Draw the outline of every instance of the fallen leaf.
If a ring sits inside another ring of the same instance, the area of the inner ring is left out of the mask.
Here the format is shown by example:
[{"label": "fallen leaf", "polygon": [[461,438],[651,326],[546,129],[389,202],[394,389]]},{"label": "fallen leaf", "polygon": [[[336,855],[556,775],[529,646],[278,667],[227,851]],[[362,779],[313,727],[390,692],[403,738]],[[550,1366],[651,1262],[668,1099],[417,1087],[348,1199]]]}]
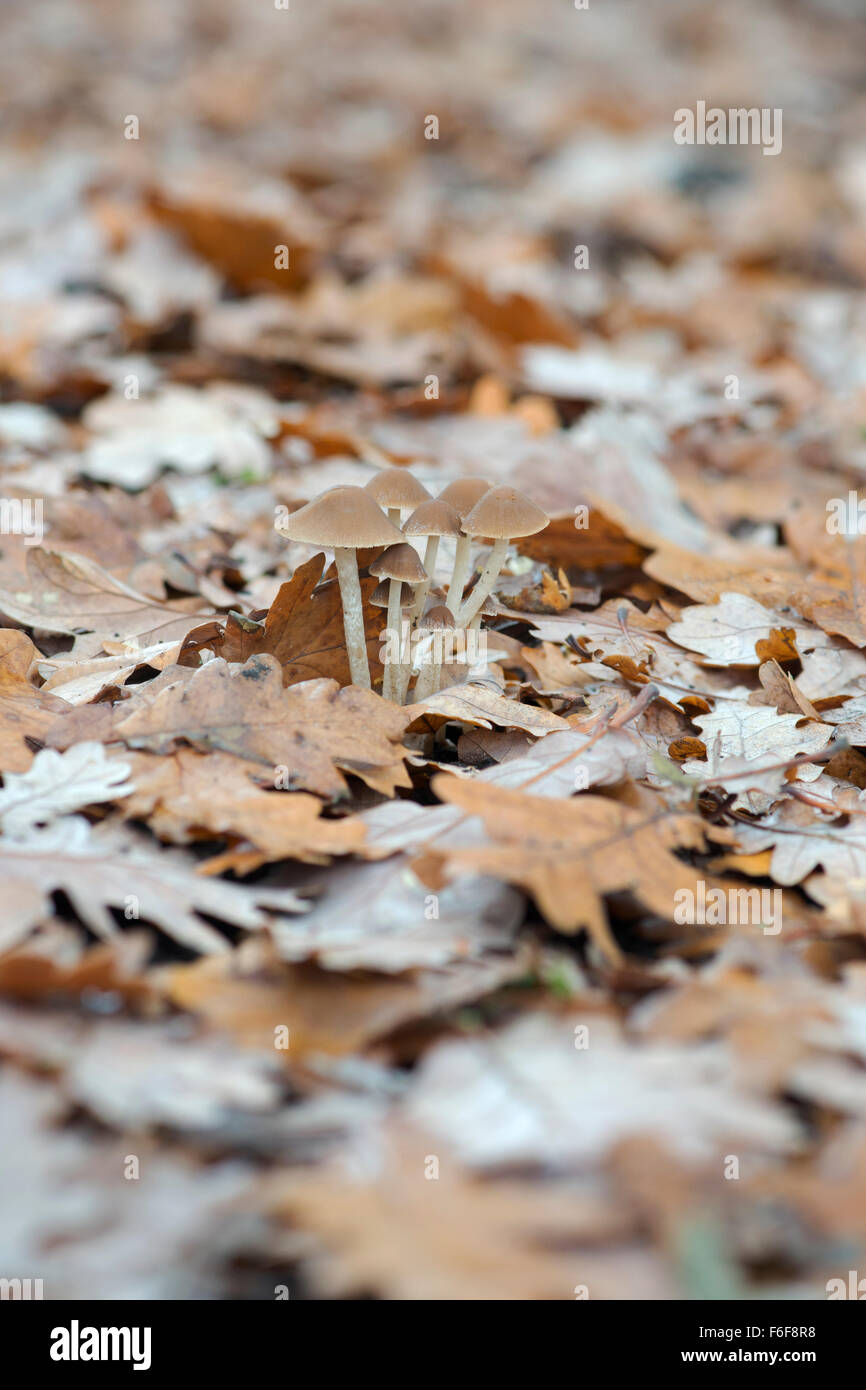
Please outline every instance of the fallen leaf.
[{"label": "fallen leaf", "polygon": [[156,696],[137,704],[135,699],[118,707],[112,735],[134,748],[166,753],[183,741],[199,749],[229,753],[270,769],[285,768],[285,783],[330,798],[346,793],[345,771],[390,796],[398,786],[409,786],[400,739],[409,716],[371,692],[352,686],[340,690],[335,681],[317,680],[283,688],[281,669],[275,657],[265,654],[251,657],[243,666],[233,668],[219,657],[193,672],[178,667],[162,675],[169,679]]}]

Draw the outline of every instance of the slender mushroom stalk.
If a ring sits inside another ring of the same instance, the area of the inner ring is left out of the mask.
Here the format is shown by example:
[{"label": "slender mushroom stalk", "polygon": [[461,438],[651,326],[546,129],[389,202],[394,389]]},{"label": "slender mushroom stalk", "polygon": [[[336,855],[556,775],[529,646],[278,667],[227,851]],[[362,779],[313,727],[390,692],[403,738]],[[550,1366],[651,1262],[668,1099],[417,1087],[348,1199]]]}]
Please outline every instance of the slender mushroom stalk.
[{"label": "slender mushroom stalk", "polygon": [[453,631],[454,625],[454,616],[446,606],[438,606],[431,609],[419,623],[419,630],[430,631],[432,639],[430,659],[422,669],[417,682],[414,697],[416,703],[428,698],[439,689],[441,679],[442,657],[442,634]]},{"label": "slender mushroom stalk", "polygon": [[440,538],[438,535],[428,535],[423,564],[428,576],[427,580],[418,587],[416,600],[410,613],[410,621],[414,623],[421,614],[431,584],[437,558]]},{"label": "slender mushroom stalk", "polygon": [[490,594],[502,568],[508,551],[509,541],[506,537],[495,541],[478,581],[466,601],[456,614],[456,624],[461,627],[468,627],[476,615],[480,615],[484,602]]},{"label": "slender mushroom stalk", "polygon": [[416,622],[423,610],[433,577],[441,536],[460,538],[460,519],[455,509],[440,498],[423,501],[412,513],[403,527],[404,536],[414,538],[426,537],[424,565],[428,578],[418,587],[416,600],[410,615],[410,621]]},{"label": "slender mushroom stalk", "polygon": [[390,545],[402,539],[401,534],[384,516],[372,497],[361,487],[338,487],[323,494],[291,514],[281,531],[288,539],[333,549],[342,603],[344,629],[351,682],[367,689],[371,688],[362,599],[357,562],[357,549]]},{"label": "slender mushroom stalk", "polygon": [[390,583],[387,620],[387,629],[392,635],[396,634],[398,649],[398,658],[396,662],[389,660],[387,651],[382,696],[398,703],[403,686],[407,686],[411,671],[408,659],[404,659],[402,625],[402,596],[404,584],[414,585],[422,583],[426,578],[426,573],[413,547],[406,542],[389,547],[369,565],[370,573],[381,579],[388,579]]},{"label": "slender mushroom stalk", "polygon": [[[456,511],[461,523],[480,500],[489,490],[490,486],[486,479],[475,477],[460,478],[447,486],[437,500],[448,502]],[[451,577],[449,584],[446,605],[454,616],[457,612],[471,569],[471,533],[463,526],[463,533],[458,537]]]},{"label": "slender mushroom stalk", "polygon": [[481,609],[492,590],[506,556],[509,542],[512,538],[530,535],[542,530],[548,523],[548,516],[528,498],[512,487],[502,486],[490,490],[476,505],[464,519],[464,530],[478,536],[490,536],[494,543],[478,582],[467,599],[458,609],[456,620],[458,626],[465,628]]},{"label": "slender mushroom stalk", "polygon": [[447,594],[446,605],[451,613],[456,617],[463,593],[470,574],[471,554],[470,548],[471,540],[470,535],[462,534],[457,541],[453,566]]},{"label": "slender mushroom stalk", "polygon": [[346,647],[352,684],[371,690],[371,680],[367,652],[363,606],[357,562],[356,549],[348,547],[334,547],[334,553],[343,610]]}]

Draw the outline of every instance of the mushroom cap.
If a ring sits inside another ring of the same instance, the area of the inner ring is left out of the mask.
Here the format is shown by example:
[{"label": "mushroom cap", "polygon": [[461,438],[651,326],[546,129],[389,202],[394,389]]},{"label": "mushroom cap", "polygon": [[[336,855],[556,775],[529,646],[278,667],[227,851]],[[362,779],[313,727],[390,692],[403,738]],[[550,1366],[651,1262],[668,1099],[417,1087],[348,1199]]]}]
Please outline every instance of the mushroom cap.
[{"label": "mushroom cap", "polygon": [[438,605],[431,608],[418,622],[417,627],[432,630],[442,630],[454,628],[455,624],[454,616],[448,608],[443,605]]},{"label": "mushroom cap", "polygon": [[407,468],[394,467],[379,472],[366,484],[365,489],[382,508],[415,508],[422,502],[430,498],[430,493],[411,473]]},{"label": "mushroom cap", "polygon": [[388,519],[365,489],[354,486],[341,486],[325,492],[291,514],[280,532],[289,539],[334,548],[365,548],[391,545],[401,539],[401,533]]},{"label": "mushroom cap", "polygon": [[491,537],[495,540],[527,536],[535,533],[547,526],[549,519],[546,513],[521,492],[511,486],[503,485],[492,489],[475,505],[463,521],[464,529],[468,534]]},{"label": "mushroom cap", "polygon": [[403,534],[409,536],[449,536],[456,537],[461,534],[460,517],[454,507],[441,498],[431,498],[420,503],[403,525]]},{"label": "mushroom cap", "polygon": [[438,500],[446,502],[452,506],[459,516],[461,522],[483,496],[490,490],[490,483],[485,479],[478,477],[464,477],[456,480],[447,486],[439,495]]},{"label": "mushroom cap", "polygon": [[378,578],[385,578],[398,580],[411,584],[419,584],[428,576],[414,548],[404,541],[403,543],[391,545],[368,566],[369,572]]},{"label": "mushroom cap", "polygon": [[[391,584],[389,580],[383,578],[369,596],[369,602],[375,607],[387,608],[389,604]],[[400,603],[401,607],[406,606],[414,600],[414,593],[411,585],[402,582],[401,586]]]}]

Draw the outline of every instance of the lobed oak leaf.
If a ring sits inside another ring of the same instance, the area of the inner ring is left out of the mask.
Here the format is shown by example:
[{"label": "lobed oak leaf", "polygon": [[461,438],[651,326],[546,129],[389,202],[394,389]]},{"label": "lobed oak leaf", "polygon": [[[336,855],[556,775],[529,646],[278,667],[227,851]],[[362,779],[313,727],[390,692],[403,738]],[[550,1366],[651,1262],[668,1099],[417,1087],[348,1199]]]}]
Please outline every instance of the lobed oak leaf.
[{"label": "lobed oak leaf", "polygon": [[591,794],[563,801],[439,775],[432,786],[442,800],[483,821],[490,843],[466,849],[433,846],[426,857],[428,865],[441,867],[447,877],[467,871],[499,877],[531,893],[544,917],[559,930],[570,933],[586,927],[609,960],[620,963],[623,956],[609,929],[603,903],[604,894],[632,891],[647,907],[670,920],[678,890],[685,888],[695,891],[697,874],[672,853],[676,848],[703,849],[705,829],[697,814],[668,808],[659,801],[655,809],[637,809]]},{"label": "lobed oak leaf", "polygon": [[[284,685],[289,685],[316,678],[330,678],[345,686],[351,682],[346,651],[340,588],[335,578],[320,584],[325,559],[320,553],[298,567],[289,581],[281,586],[262,625],[253,626],[229,613],[222,639],[212,645],[217,654],[232,662],[243,662],[253,655],[267,653],[273,655],[282,667]],[[379,656],[382,632],[387,620],[386,610],[373,607],[367,601],[378,581],[366,576],[360,580],[364,610],[368,657],[373,681],[381,680],[383,668]]]},{"label": "lobed oak leaf", "polygon": [[46,825],[69,813],[95,804],[119,799],[131,793],[132,785],[127,779],[131,766],[118,760],[107,761],[103,744],[82,742],[62,753],[46,748],[37,753],[29,770],[20,774],[6,772],[0,795],[0,831],[6,838],[18,838],[40,825]]},{"label": "lobed oak leaf", "polygon": [[91,560],[81,555],[33,547],[27,554],[28,589],[18,591],[0,589],[0,611],[23,625],[51,632],[75,635],[74,658],[84,659],[100,655],[105,639],[128,641],[136,636],[145,646],[181,638],[206,615],[188,606],[158,601],[134,589]]},{"label": "lobed oak leaf", "polygon": [[179,746],[169,757],[139,752],[129,754],[134,787],[121,808],[125,817],[146,820],[152,831],[164,839],[183,844],[202,834],[240,837],[256,848],[255,864],[289,858],[317,864],[326,864],[333,855],[363,852],[365,825],[357,818],[323,820],[321,800],[307,793],[267,791],[253,782],[255,771],[247,760],[219,751],[203,753]]},{"label": "lobed oak leaf", "polygon": [[130,747],[165,753],[183,741],[202,750],[219,750],[271,769],[284,768],[289,785],[331,798],[347,791],[344,773],[350,773],[377,790],[392,796],[396,787],[410,785],[400,740],[410,716],[369,691],[352,686],[341,689],[334,680],[315,680],[284,688],[280,666],[273,655],[253,655],[244,665],[233,667],[218,657],[193,672],[177,667],[161,674],[168,681],[155,696],[123,703],[118,710],[112,734]]},{"label": "lobed oak leaf", "polygon": [[84,924],[107,941],[118,931],[109,907],[124,913],[132,908],[136,919],[154,923],[187,949],[208,954],[228,950],[227,938],[203,920],[202,914],[247,930],[262,928],[270,921],[264,906],[287,912],[303,911],[306,905],[289,889],[267,890],[201,877],[188,861],[165,850],[155,853],[113,831],[102,835],[90,834],[87,822],[72,816],[48,829],[33,831],[26,840],[0,841],[0,877],[4,882],[4,917],[0,935],[0,951],[19,944],[50,912],[52,892],[63,892]]}]

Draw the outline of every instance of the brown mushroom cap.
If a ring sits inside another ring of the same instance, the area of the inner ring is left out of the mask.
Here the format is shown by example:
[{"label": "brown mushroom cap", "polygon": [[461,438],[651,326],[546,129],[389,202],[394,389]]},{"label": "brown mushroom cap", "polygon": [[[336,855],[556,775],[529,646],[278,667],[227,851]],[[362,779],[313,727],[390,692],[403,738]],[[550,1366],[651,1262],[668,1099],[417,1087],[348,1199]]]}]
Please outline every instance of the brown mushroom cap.
[{"label": "brown mushroom cap", "polygon": [[403,526],[403,534],[409,536],[447,536],[456,537],[461,534],[460,517],[454,507],[440,498],[431,498],[418,505]]},{"label": "brown mushroom cap", "polygon": [[400,580],[410,584],[420,583],[427,578],[426,572],[416,552],[412,546],[405,542],[390,546],[368,566],[369,572],[378,578]]},{"label": "brown mushroom cap", "polygon": [[289,539],[334,548],[365,548],[391,545],[400,540],[402,534],[388,519],[365,489],[353,486],[343,486],[329,490],[289,515],[280,532]]},{"label": "brown mushroom cap", "polygon": [[455,624],[454,617],[448,608],[443,605],[437,605],[429,610],[418,623],[418,627],[431,630],[442,630],[454,628]]},{"label": "brown mushroom cap", "polygon": [[490,483],[485,479],[478,477],[465,477],[457,480],[448,485],[439,496],[437,500],[446,502],[453,507],[462,522],[467,515],[490,489]]},{"label": "brown mushroom cap", "polygon": [[[369,601],[373,606],[387,608],[389,604],[390,590],[390,580],[382,579],[369,596]],[[401,607],[407,606],[414,601],[414,592],[412,586],[404,582],[401,586],[400,603]]]},{"label": "brown mushroom cap", "polygon": [[424,501],[430,499],[430,492],[405,468],[394,467],[377,473],[366,485],[364,490],[383,508],[414,508]]},{"label": "brown mushroom cap", "polygon": [[532,535],[547,526],[549,519],[545,512],[521,492],[512,487],[505,485],[490,489],[463,519],[463,527],[468,534],[491,537],[496,540]]}]

